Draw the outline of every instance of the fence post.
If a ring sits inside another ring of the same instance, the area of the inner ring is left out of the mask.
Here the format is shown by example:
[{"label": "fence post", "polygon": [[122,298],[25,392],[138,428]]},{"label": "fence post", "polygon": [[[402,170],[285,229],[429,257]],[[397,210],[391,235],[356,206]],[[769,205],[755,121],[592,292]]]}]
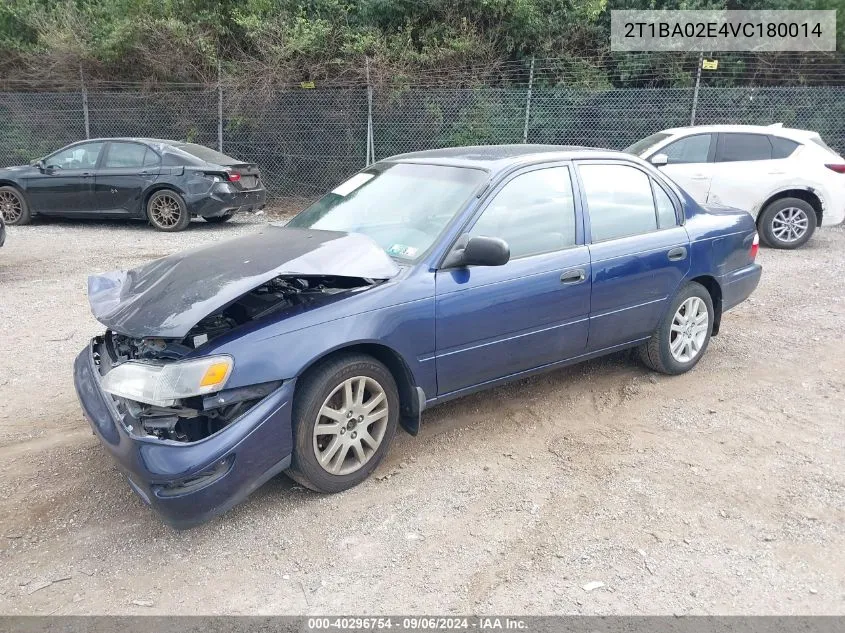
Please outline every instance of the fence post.
[{"label": "fence post", "polygon": [[84,122],[85,136],[86,139],[90,139],[90,127],[87,90],[84,80],[82,65],[80,62],[79,71],[82,95],[82,102]]},{"label": "fence post", "polygon": [[695,122],[701,75],[703,63],[703,51],[699,55],[693,99],[690,121],[690,125],[694,127]]},{"label": "fence post", "polygon": [[525,117],[523,135],[523,143],[527,143],[530,114],[532,94],[535,59],[534,54],[532,56],[530,68],[529,80],[526,103]]},{"label": "fence post", "polygon": [[218,80],[217,84],[218,98],[218,127],[217,131],[218,135],[218,150],[222,155],[223,151],[223,92],[221,76],[221,63],[218,57],[217,70],[217,76]]},{"label": "fence post", "polygon": [[369,166],[373,162],[375,162],[374,151],[374,136],[372,112],[373,98],[373,91],[370,79],[369,57],[365,57],[366,65],[366,72],[368,107],[367,134],[367,144],[365,166]]}]

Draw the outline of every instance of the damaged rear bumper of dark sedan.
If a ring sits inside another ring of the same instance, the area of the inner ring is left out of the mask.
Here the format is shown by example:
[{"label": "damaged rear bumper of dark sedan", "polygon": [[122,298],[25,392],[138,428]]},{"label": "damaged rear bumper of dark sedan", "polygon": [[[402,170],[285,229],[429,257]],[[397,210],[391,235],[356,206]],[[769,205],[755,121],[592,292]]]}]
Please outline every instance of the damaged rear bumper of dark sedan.
[{"label": "damaged rear bumper of dark sedan", "polygon": [[122,413],[116,399],[101,389],[101,378],[95,355],[96,339],[76,357],[74,365],[74,384],[84,412],[95,433],[126,475],[134,491],[173,527],[183,529],[202,523],[234,506],[272,477],[286,469],[290,464],[292,448],[291,407],[294,383],[287,381],[230,424],[212,435],[193,442],[177,442],[146,435],[128,411]]},{"label": "damaged rear bumper of dark sedan", "polygon": [[241,190],[227,183],[219,183],[207,193],[186,196],[186,204],[189,212],[193,215],[203,217],[217,217],[234,213],[256,211],[265,207],[267,194],[265,189]]}]

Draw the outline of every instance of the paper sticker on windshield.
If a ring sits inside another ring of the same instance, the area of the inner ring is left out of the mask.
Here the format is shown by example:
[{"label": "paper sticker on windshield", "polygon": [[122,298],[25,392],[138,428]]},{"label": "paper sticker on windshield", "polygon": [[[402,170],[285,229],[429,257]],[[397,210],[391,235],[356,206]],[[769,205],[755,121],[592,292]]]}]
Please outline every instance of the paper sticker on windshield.
[{"label": "paper sticker on windshield", "polygon": [[366,173],[359,173],[349,179],[335,188],[331,193],[344,197],[354,191],[374,177],[374,174]]},{"label": "paper sticker on windshield", "polygon": [[386,251],[390,255],[402,257],[413,258],[416,254],[418,249],[417,248],[400,244],[394,244]]}]

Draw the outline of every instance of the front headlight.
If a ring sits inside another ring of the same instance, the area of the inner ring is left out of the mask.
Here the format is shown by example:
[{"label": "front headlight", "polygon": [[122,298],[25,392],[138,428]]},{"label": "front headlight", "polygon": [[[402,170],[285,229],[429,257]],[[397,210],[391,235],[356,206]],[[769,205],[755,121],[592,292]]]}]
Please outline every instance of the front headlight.
[{"label": "front headlight", "polygon": [[165,364],[152,364],[129,361],[115,367],[102,378],[102,390],[117,396],[153,405],[165,407],[174,405],[176,400],[189,397],[202,395],[222,390],[230,375],[233,367],[233,359],[229,356],[221,355]]}]

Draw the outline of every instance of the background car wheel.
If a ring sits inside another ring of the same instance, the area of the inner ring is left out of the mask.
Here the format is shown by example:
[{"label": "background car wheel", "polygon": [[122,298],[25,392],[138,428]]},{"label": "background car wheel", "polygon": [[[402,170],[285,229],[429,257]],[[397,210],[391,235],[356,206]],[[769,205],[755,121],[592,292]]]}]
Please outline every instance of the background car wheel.
[{"label": "background car wheel", "polygon": [[672,302],[666,315],[650,340],[640,346],[639,350],[641,359],[648,368],[667,374],[674,375],[686,372],[696,365],[704,354],[709,343],[714,323],[714,311],[712,299],[706,288],[695,282],[690,282],[680,290]]},{"label": "background car wheel", "polygon": [[367,355],[348,355],[326,362],[308,373],[297,386],[293,407],[294,448],[291,467],[286,473],[303,486],[319,492],[330,493],[343,491],[364,481],[382,460],[394,435],[398,422],[400,402],[397,388],[391,372],[382,364]]},{"label": "background car wheel", "polygon": [[767,245],[775,248],[786,249],[798,248],[807,242],[815,231],[817,224],[817,217],[815,211],[811,205],[805,201],[797,198],[784,198],[770,203],[761,214],[758,223],[762,240]]},{"label": "background car wheel", "polygon": [[151,195],[147,203],[147,212],[148,218],[153,227],[159,230],[171,232],[184,230],[189,225],[191,217],[181,196],[173,190],[158,190]]},{"label": "background car wheel", "polygon": [[15,188],[10,186],[2,186],[0,189],[0,212],[6,224],[11,225],[21,225],[28,224],[31,220],[31,215],[29,207],[23,194]]},{"label": "background car wheel", "polygon": [[206,222],[214,224],[221,224],[226,222],[233,217],[234,213],[228,213],[220,216],[202,217]]}]

